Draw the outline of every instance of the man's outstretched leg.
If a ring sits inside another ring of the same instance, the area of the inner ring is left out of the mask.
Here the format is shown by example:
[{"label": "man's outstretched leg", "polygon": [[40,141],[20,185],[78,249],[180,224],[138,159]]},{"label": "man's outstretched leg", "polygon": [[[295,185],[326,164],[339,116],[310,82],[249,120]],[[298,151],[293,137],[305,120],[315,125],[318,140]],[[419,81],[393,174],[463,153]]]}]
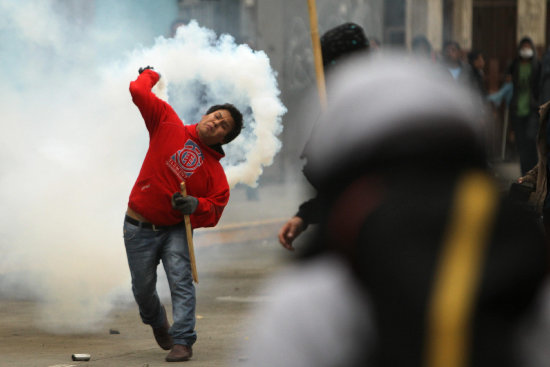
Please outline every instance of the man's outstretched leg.
[{"label": "man's outstretched leg", "polygon": [[184,225],[169,231],[169,236],[163,248],[161,257],[163,262],[170,288],[173,307],[173,316],[174,322],[170,331],[174,344],[172,350],[166,357],[166,361],[171,362],[184,361],[189,360],[192,356],[192,346],[195,342],[197,337],[195,330],[195,309],[196,301],[188,248]]},{"label": "man's outstretched leg", "polygon": [[160,347],[165,350],[172,349],[173,341],[169,333],[169,324],[164,306],[160,302],[156,289],[157,273],[156,273],[159,260],[159,248],[162,246],[163,234],[149,229],[139,227],[125,221],[124,226],[124,239],[132,281],[132,290],[136,301],[138,305],[142,321],[152,327],[155,338]]}]

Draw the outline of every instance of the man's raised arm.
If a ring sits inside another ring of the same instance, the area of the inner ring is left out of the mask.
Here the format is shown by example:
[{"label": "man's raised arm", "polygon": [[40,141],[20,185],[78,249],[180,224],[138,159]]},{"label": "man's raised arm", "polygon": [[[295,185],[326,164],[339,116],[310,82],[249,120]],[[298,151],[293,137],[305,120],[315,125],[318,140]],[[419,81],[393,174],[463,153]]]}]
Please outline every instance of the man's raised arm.
[{"label": "man's raised arm", "polygon": [[147,66],[146,68],[140,68],[139,71],[140,74],[136,80],[131,82],[129,87],[133,102],[138,107],[148,129],[150,134],[152,134],[160,122],[167,108],[166,103],[158,98],[151,90],[160,78],[160,74],[154,71],[151,67]]}]

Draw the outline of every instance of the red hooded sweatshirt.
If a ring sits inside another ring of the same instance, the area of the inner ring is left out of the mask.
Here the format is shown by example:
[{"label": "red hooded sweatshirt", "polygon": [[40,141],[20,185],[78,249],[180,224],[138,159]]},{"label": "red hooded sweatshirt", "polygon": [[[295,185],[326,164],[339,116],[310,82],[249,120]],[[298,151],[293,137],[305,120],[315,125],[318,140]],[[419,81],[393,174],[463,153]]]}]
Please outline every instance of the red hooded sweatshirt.
[{"label": "red hooded sweatshirt", "polygon": [[159,75],[154,71],[147,69],[139,75],[137,79],[130,83],[130,91],[134,103],[138,108],[144,120],[150,136],[149,148],[136,181],[130,195],[128,206],[155,225],[173,225],[183,221],[183,214],[171,207],[171,198],[174,193],[180,191],[180,182],[186,181],[187,194],[198,198],[197,210],[190,216],[191,226],[195,228],[216,226],[229,199],[229,186],[223,169],[219,161],[224,155],[223,150],[216,150],[203,144],[200,140],[196,131],[196,125],[184,125],[171,106],[154,95],[151,90],[159,79]]}]

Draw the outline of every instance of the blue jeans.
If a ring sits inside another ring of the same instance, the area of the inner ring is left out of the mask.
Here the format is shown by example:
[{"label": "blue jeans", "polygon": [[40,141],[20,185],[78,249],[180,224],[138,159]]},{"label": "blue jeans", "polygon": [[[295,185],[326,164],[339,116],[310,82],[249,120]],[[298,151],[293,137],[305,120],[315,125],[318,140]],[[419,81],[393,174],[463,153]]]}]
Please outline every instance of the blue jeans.
[{"label": "blue jeans", "polygon": [[167,230],[154,231],[153,229],[142,228],[125,221],[123,228],[125,246],[132,280],[132,289],[143,322],[155,328],[163,326],[166,319],[166,314],[162,306],[156,289],[157,275],[157,267],[161,259],[167,276],[171,295],[174,321],[169,331],[175,344],[192,346],[197,338],[195,330],[195,288],[193,283],[185,227],[184,225],[174,226]]}]

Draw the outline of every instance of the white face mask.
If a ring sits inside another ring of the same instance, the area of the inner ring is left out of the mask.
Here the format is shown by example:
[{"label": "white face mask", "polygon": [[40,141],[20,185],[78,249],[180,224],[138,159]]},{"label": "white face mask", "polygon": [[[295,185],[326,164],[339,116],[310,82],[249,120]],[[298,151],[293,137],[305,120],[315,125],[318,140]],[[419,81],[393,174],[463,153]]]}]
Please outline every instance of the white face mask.
[{"label": "white face mask", "polygon": [[533,49],[529,48],[521,48],[519,52],[520,57],[526,59],[533,57],[534,53]]}]

